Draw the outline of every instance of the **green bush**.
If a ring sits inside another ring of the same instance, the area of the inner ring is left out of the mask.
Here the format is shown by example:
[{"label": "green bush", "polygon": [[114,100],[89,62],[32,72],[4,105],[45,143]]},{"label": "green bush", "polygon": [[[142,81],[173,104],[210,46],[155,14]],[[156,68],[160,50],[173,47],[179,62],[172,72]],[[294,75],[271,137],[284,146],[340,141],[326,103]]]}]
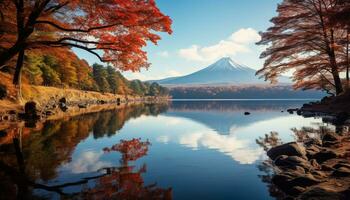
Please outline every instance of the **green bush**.
[{"label": "green bush", "polygon": [[7,87],[4,85],[0,84],[0,99],[4,99],[7,95]]}]

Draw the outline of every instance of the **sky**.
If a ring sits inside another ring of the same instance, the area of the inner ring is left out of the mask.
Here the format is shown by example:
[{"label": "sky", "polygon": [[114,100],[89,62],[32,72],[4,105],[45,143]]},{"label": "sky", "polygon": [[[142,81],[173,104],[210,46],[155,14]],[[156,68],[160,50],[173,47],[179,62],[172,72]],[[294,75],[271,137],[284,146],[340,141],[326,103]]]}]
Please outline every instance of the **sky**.
[{"label": "sky", "polygon": [[[223,57],[230,57],[237,62],[248,66],[254,69],[260,69],[263,65],[263,60],[258,57],[265,47],[254,45],[260,38],[258,32],[266,30],[272,24],[268,21],[276,15],[277,4],[282,0],[156,0],[158,6],[163,13],[170,16],[173,21],[172,28],[174,33],[170,35],[161,33],[162,40],[156,45],[150,44],[143,49],[147,52],[151,67],[147,70],[142,70],[136,73],[122,72],[128,79],[155,80],[171,77],[186,75],[204,68]],[[84,51],[75,50],[79,57],[86,59],[91,64],[98,62],[97,58]]]}]

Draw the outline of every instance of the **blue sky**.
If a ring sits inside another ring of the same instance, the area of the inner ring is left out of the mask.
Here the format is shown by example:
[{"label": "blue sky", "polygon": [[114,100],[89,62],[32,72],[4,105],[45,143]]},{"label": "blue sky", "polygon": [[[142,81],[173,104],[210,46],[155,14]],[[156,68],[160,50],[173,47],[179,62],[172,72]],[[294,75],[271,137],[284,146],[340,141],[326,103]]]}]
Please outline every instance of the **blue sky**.
[{"label": "blue sky", "polygon": [[[158,5],[162,12],[171,17],[173,21],[173,35],[161,34],[162,39],[157,46],[150,44],[145,49],[148,53],[149,60],[152,65],[148,70],[143,70],[139,73],[124,72],[123,74],[130,79],[152,80],[175,76],[185,75],[201,69],[207,66],[223,56],[229,56],[237,62],[258,69],[262,67],[263,60],[259,59],[259,55],[264,48],[253,44],[259,40],[258,32],[263,31],[271,25],[269,21],[272,17],[276,15],[275,11],[278,3],[282,0],[156,0]],[[91,55],[81,51],[77,51],[78,55],[87,60],[91,64],[98,61]]]}]

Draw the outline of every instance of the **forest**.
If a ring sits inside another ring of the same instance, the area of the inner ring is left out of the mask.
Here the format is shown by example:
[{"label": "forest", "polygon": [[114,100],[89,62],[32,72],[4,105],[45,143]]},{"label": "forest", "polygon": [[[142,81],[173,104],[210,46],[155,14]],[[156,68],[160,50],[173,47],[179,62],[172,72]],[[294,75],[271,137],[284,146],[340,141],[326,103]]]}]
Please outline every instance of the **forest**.
[{"label": "forest", "polygon": [[[156,83],[152,83],[142,82],[138,80],[128,80],[118,71],[113,67],[109,65],[105,66],[99,64],[95,64],[91,66],[83,59],[78,58],[70,48],[61,48],[54,51],[32,51],[27,54],[24,59],[22,81],[27,84],[64,88],[72,88],[87,91],[95,91],[104,93],[121,94],[121,95],[130,94],[144,96],[164,96],[168,95],[168,89],[160,86]],[[14,74],[13,68],[5,67],[1,69],[3,73]],[[4,85],[0,84],[0,87],[7,87]]]}]

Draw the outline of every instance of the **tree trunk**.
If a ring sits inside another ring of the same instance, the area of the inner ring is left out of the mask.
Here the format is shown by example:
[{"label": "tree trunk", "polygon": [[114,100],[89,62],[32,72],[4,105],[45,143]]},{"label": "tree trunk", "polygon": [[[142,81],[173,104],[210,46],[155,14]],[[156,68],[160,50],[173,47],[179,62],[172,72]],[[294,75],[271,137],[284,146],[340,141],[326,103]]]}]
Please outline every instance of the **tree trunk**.
[{"label": "tree trunk", "polygon": [[330,43],[328,43],[328,53],[330,61],[332,75],[333,77],[337,96],[343,92],[343,88],[341,80],[339,75],[337,61],[336,62],[336,57],[334,47],[335,42],[334,41],[334,32],[332,28],[330,31],[331,32],[330,39]]},{"label": "tree trunk", "polygon": [[22,99],[21,84],[21,74],[24,60],[24,56],[25,52],[23,48],[19,53],[18,56],[17,62],[15,70],[15,72],[13,80],[13,84],[15,84],[18,89],[17,98],[20,101]]},{"label": "tree trunk", "polygon": [[347,37],[346,52],[346,62],[347,60],[346,74],[347,88],[349,89],[350,84],[349,71],[350,66],[349,53],[349,29],[347,31]]},{"label": "tree trunk", "polygon": [[342,82],[341,81],[338,70],[336,62],[335,57],[334,55],[330,55],[331,68],[332,74],[334,81],[335,88],[336,90],[336,94],[337,96],[343,92]]}]

